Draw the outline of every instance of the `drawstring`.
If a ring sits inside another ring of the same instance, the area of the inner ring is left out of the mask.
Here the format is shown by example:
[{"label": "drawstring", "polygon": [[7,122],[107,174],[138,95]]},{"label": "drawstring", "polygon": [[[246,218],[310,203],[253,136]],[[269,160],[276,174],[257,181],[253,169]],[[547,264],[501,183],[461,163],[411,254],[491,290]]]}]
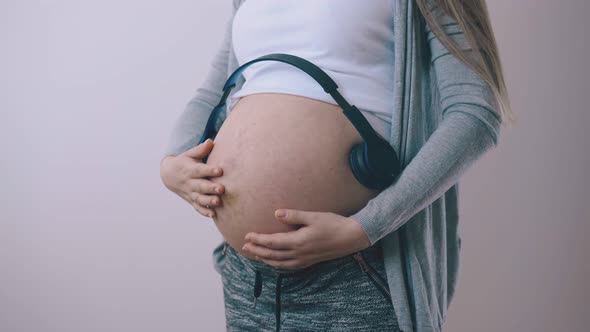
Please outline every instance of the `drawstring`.
[{"label": "drawstring", "polygon": [[256,270],[255,284],[254,287],[254,307],[256,307],[256,301],[259,296],[260,296],[262,287],[262,279],[261,274],[259,270]]},{"label": "drawstring", "polygon": [[[283,278],[283,274],[278,274],[276,285],[276,293],[275,297],[276,301],[275,311],[276,323],[276,331],[279,331],[280,327],[280,305],[281,283]],[[254,307],[256,307],[257,298],[260,296],[262,288],[262,276],[259,270],[257,268],[255,277],[254,294]]]}]

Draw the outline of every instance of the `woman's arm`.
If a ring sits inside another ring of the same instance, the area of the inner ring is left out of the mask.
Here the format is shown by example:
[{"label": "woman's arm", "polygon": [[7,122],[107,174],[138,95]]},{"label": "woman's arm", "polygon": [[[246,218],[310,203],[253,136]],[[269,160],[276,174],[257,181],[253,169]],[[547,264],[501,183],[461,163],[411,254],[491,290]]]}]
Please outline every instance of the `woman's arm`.
[{"label": "woman's arm", "polygon": [[228,69],[228,62],[231,43],[231,30],[233,18],[242,0],[233,0],[233,5],[232,14],[225,24],[225,30],[223,38],[219,47],[211,63],[211,67],[208,72],[202,85],[197,89],[195,94],[190,100],[181,114],[177,118],[168,139],[167,145],[164,152],[164,157],[169,156],[175,156],[196,146],[204,131],[208,119],[213,109],[221,98],[223,85],[229,76]]},{"label": "woman's arm", "polygon": [[[491,90],[479,76],[448,51],[426,25],[426,33],[431,56],[430,60],[437,78],[437,87],[439,91],[443,118],[440,124],[415,156],[404,169],[395,183],[368,202],[365,207],[349,217],[360,223],[372,244],[399,228],[413,216],[438,198],[459,180],[460,176],[489,149],[497,145],[501,120],[494,108],[495,104]],[[466,45],[464,35],[452,18],[445,16],[441,22],[444,28],[459,45]]]}]

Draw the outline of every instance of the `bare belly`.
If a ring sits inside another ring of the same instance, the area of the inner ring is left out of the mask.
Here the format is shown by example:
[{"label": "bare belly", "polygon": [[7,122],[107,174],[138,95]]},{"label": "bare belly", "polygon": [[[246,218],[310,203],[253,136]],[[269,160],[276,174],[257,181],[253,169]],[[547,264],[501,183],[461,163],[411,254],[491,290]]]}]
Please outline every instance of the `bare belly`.
[{"label": "bare belly", "polygon": [[208,164],[221,166],[224,175],[210,179],[225,186],[225,193],[220,195],[221,205],[214,207],[216,214],[213,218],[219,231],[227,242],[242,255],[252,258],[250,254],[243,252],[244,236],[249,232],[270,233],[283,232],[295,229],[295,227],[281,223],[274,218],[274,211],[279,208],[331,212],[346,216],[352,215],[365,206],[368,201],[380,192],[362,186],[353,176],[347,158],[353,145],[362,142],[360,135],[345,116],[339,106],[317,100],[295,95],[276,93],[259,93],[242,97],[226,118],[215,139],[215,144],[207,160]]}]

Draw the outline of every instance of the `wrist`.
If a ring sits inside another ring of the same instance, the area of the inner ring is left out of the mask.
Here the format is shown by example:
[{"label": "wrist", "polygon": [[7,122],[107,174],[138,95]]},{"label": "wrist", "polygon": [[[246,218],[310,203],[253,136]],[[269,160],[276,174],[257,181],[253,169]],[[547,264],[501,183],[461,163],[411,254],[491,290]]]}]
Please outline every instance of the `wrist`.
[{"label": "wrist", "polygon": [[349,221],[351,231],[354,239],[353,243],[355,250],[355,252],[363,250],[371,246],[371,243],[366,233],[358,221],[350,217],[346,217]]}]

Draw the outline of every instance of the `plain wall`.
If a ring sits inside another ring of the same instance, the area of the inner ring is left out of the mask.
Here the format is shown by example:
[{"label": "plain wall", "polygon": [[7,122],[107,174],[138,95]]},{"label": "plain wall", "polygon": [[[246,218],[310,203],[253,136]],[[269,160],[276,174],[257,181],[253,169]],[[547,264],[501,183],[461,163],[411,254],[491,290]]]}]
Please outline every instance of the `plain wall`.
[{"label": "plain wall", "polygon": [[[192,207],[164,187],[159,177],[159,163],[172,123],[203,79],[223,32],[223,23],[230,14],[231,1],[164,1],[160,0],[92,1],[57,0],[53,1],[0,1],[0,146],[2,150],[0,198],[0,330],[13,332],[224,331],[223,294],[219,275],[213,269],[211,251],[222,240],[211,220],[200,216]],[[488,3],[518,123],[502,130],[500,145],[480,159],[461,179],[461,209],[462,259],[457,293],[451,305],[445,331],[588,331],[590,287],[584,281],[590,273],[588,236],[590,232],[590,162],[587,130],[590,120],[587,104],[589,89],[588,40],[590,5],[587,0],[496,0]]]}]

